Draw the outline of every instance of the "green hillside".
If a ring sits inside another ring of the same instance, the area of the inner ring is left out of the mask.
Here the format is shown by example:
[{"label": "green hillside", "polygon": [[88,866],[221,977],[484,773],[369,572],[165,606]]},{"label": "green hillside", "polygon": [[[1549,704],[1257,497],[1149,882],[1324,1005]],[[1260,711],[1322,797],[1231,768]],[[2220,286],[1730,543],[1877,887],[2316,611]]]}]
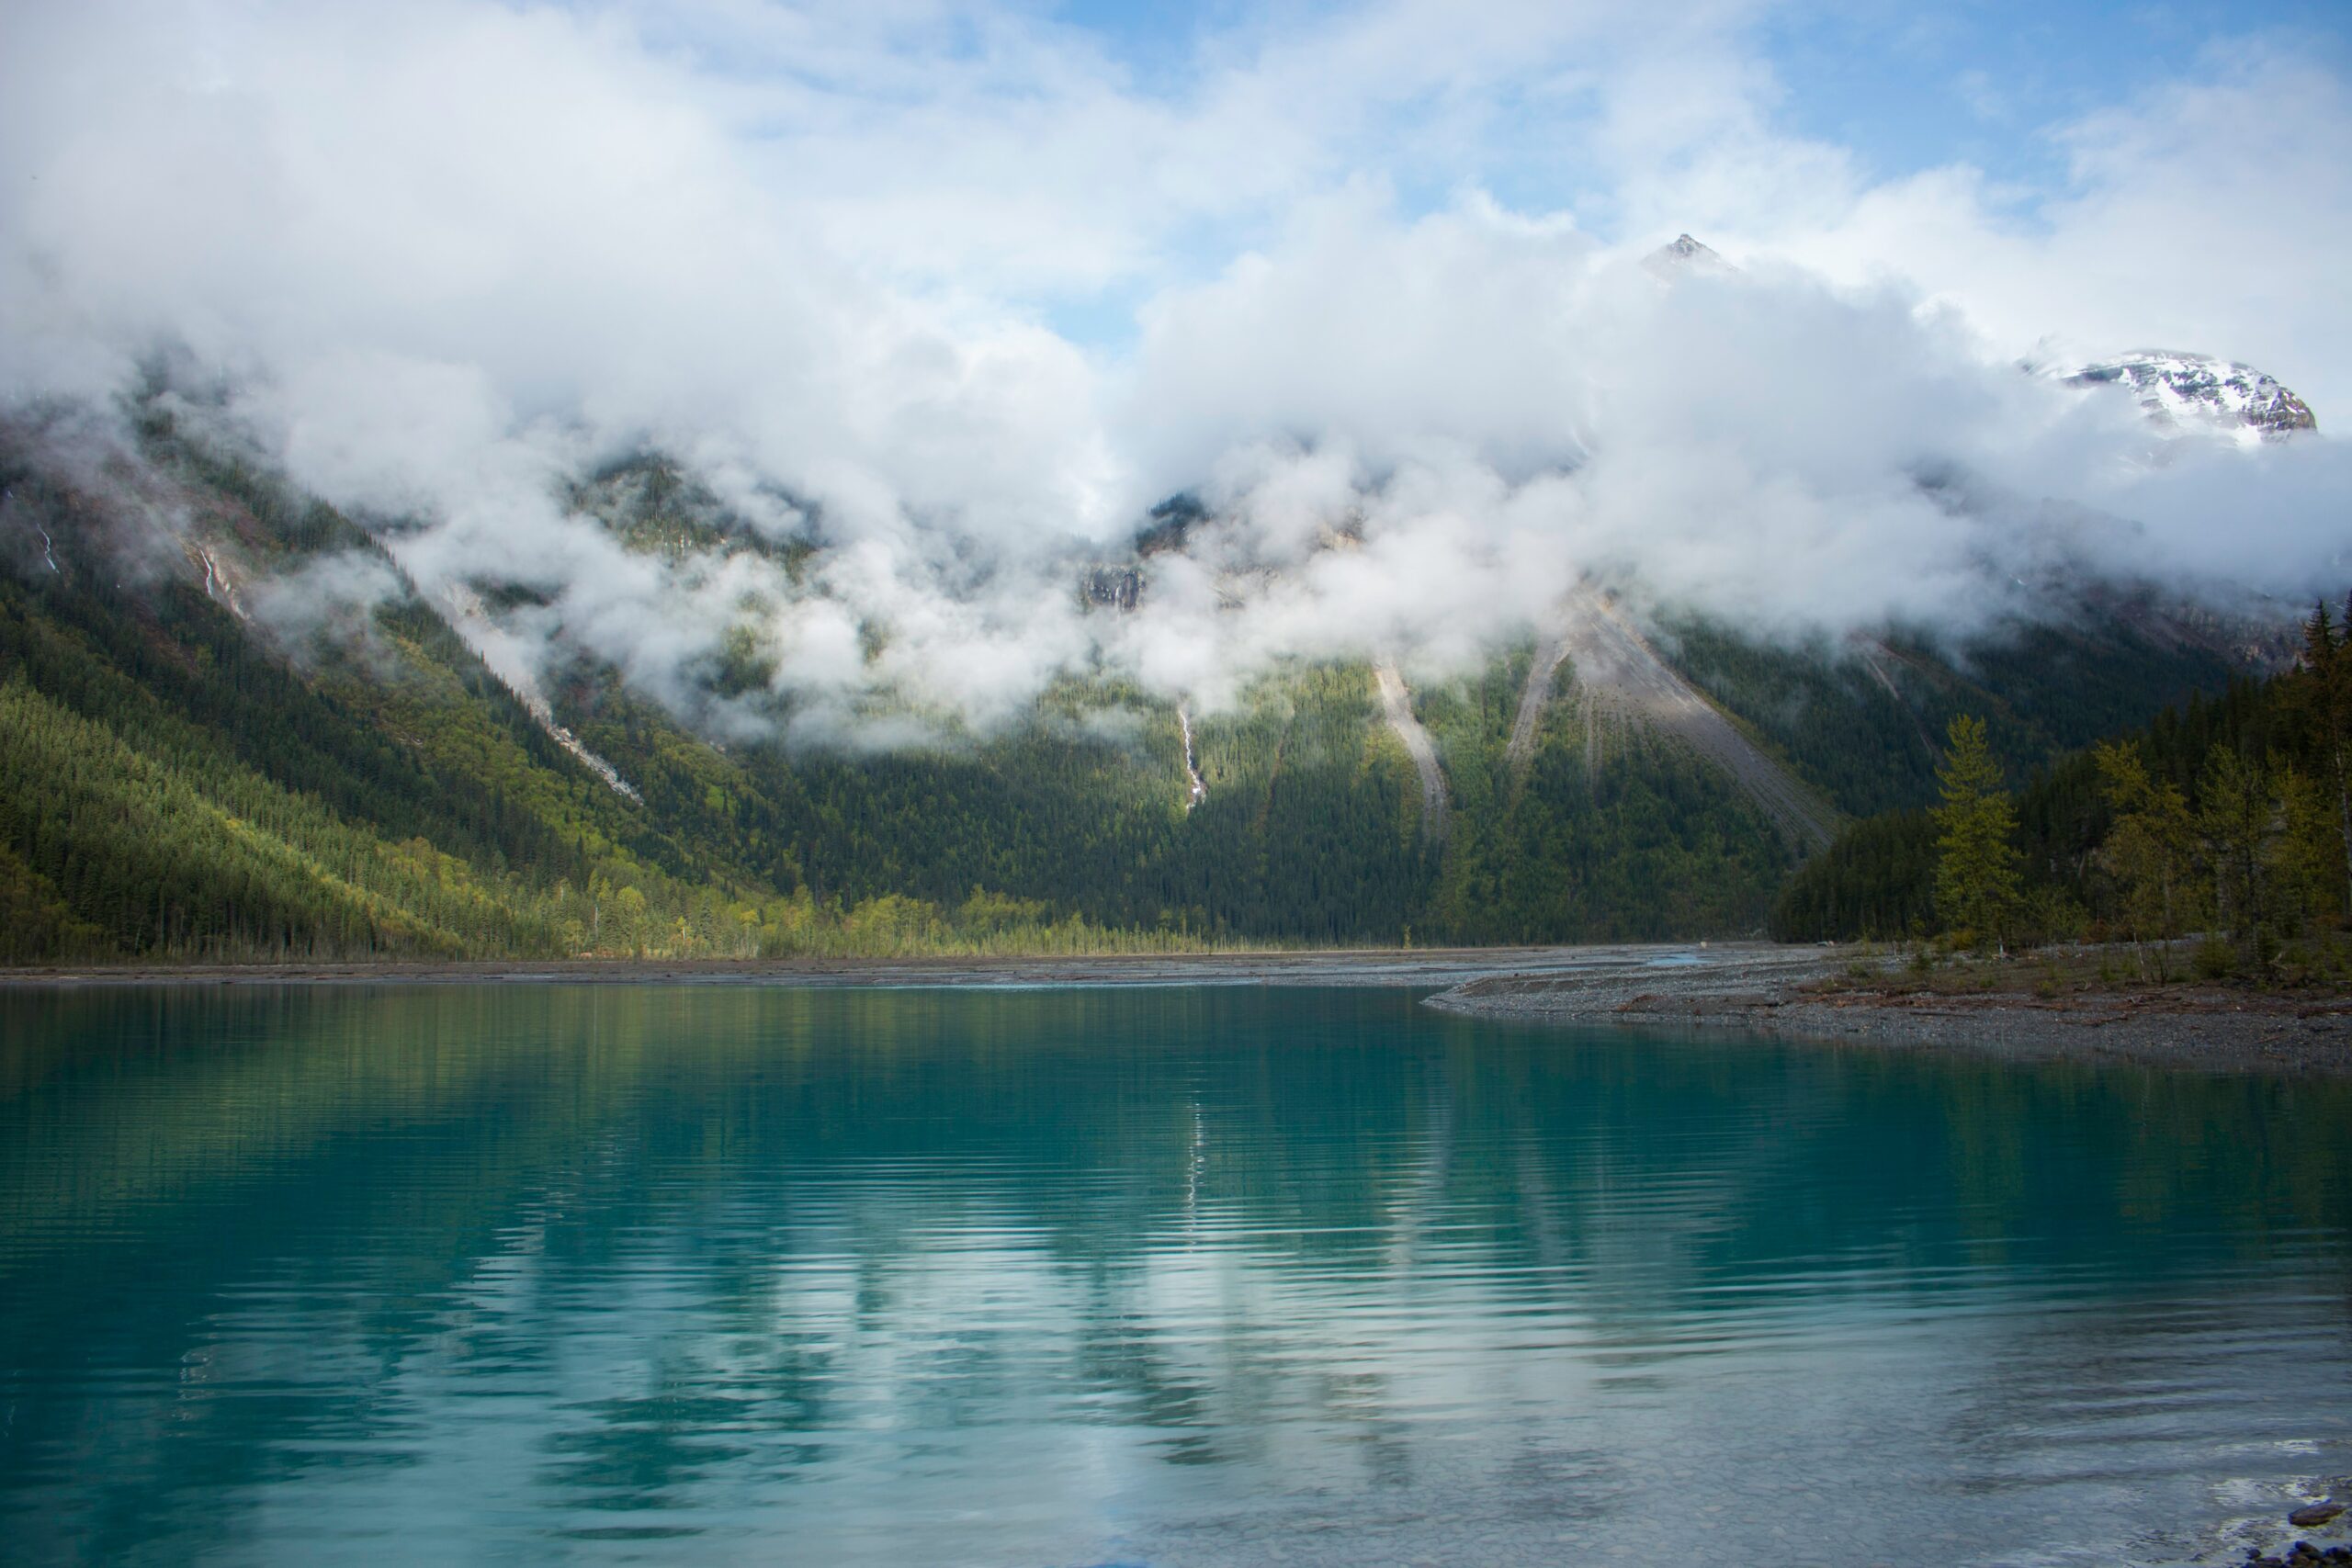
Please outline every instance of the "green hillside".
[{"label": "green hillside", "polygon": [[[538,716],[402,578],[368,530],[248,464],[222,457],[151,409],[135,455],[68,461],[52,432],[20,428],[0,446],[0,960],[1064,951],[1217,943],[1610,940],[1748,932],[1760,927],[1803,846],[1701,751],[1584,690],[1562,662],[1521,755],[1510,750],[1532,652],[1521,647],[1472,677],[1410,694],[1442,762],[1446,810],[1427,821],[1413,760],[1385,717],[1368,666],[1289,665],[1260,678],[1235,710],[1193,724],[1206,798],[1190,811],[1175,710],[1108,679],[1066,681],[1012,730],[869,755],[702,739],[700,716],[764,696],[760,642],[741,627],[694,694],[663,708],[584,658],[550,682]],[[1924,801],[1932,790],[1932,735],[1951,711],[1988,711],[2011,757],[2035,762],[2193,692],[2221,689],[2238,664],[2194,641],[2157,642],[2118,617],[1983,649],[1969,664],[1890,638],[1873,671],[1854,654],[1755,644],[1694,620],[1668,625],[1660,645],[1771,764],[1851,813]],[[819,545],[760,535],[656,458],[595,475],[571,498],[634,550],[761,550],[798,574]],[[257,595],[320,562],[382,579],[373,607],[319,623],[256,614]],[[482,583],[486,615],[528,601],[526,586]],[[552,726],[612,767],[627,792],[597,774]]]}]

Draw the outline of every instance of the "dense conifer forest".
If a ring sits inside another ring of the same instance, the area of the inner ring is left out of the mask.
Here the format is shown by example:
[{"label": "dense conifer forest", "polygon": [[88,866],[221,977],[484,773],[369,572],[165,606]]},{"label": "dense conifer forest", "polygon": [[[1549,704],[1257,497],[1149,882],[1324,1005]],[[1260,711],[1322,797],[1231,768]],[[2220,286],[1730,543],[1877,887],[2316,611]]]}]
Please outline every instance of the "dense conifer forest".
[{"label": "dense conifer forest", "polygon": [[2352,919],[2352,652],[2340,620],[2323,604],[2305,622],[2301,657],[2294,668],[2267,680],[2239,679],[2213,696],[2199,694],[2132,729],[2030,768],[2010,757],[2019,889],[1996,918],[1961,919],[1938,881],[1945,823],[1928,808],[1891,812],[1856,821],[1826,851],[1796,872],[1774,908],[1770,931],[1782,940],[1959,938],[2017,942],[2086,937],[2135,943],[2150,963],[2162,963],[2170,941],[2196,933],[2229,941],[2260,963],[2283,943],[2332,930]]}]

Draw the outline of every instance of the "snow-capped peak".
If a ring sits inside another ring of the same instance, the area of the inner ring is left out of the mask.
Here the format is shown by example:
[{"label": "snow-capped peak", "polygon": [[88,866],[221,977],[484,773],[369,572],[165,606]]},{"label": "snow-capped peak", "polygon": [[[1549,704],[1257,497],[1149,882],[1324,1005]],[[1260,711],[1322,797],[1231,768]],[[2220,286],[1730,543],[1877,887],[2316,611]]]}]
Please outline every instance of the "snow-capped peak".
[{"label": "snow-capped peak", "polygon": [[2206,355],[2167,351],[2138,350],[2079,368],[2063,378],[2070,386],[2089,387],[2116,384],[2131,386],[2150,416],[2162,425],[2177,429],[2201,429],[2227,435],[2247,445],[2283,438],[2294,431],[2316,429],[2312,412],[2300,398],[2271,377],[2247,366]]},{"label": "snow-capped peak", "polygon": [[1686,232],[1645,256],[1642,265],[1656,276],[1668,279],[1686,272],[1718,273],[1736,270],[1718,253]]}]

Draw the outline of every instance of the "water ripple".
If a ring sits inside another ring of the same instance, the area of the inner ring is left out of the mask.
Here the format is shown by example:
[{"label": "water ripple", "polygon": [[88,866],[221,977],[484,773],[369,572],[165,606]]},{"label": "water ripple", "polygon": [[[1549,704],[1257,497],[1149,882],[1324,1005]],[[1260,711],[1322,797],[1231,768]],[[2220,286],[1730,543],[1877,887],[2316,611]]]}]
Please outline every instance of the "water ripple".
[{"label": "water ripple", "polygon": [[2352,1100],[2344,1087],[1499,1029],[1430,1015],[1393,994],[1266,990],[822,993],[698,986],[0,996],[0,1532],[26,1562],[543,1558],[835,1563],[1616,1562],[1666,1556],[1753,1562],[2222,1561],[2313,1479],[2352,1472]]}]

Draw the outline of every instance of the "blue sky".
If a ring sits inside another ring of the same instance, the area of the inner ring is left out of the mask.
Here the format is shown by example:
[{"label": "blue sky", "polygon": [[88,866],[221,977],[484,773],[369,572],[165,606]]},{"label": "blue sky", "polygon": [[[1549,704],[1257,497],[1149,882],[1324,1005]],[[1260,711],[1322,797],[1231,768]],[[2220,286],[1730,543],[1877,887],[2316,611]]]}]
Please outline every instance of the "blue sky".
[{"label": "blue sky", "polygon": [[[1759,7],[1747,28],[1785,90],[1781,109],[1792,130],[1850,147],[1882,177],[1955,161],[1969,161],[2005,179],[2045,180],[2064,168],[2041,130],[2131,97],[2148,84],[2188,73],[2215,42],[2267,34],[2344,64],[2352,35],[2352,6],[2340,0],[2270,0],[2258,7],[2219,0],[1979,0],[1968,5],[1923,6],[1907,0],[1836,0]],[[1056,19],[1099,36],[1145,91],[1178,91],[1193,80],[1195,56],[1204,39],[1345,13],[1340,6],[1140,5],[1125,0],[1076,0],[1049,8]]]},{"label": "blue sky", "polygon": [[[1742,28],[1783,90],[1776,108],[1790,131],[1846,146],[1877,177],[1892,177],[1953,162],[1968,162],[2004,180],[2041,183],[2064,177],[2064,153],[2044,133],[2049,128],[2131,99],[2150,85],[2192,73],[2215,46],[2262,37],[2344,68],[2352,52],[2352,6],[2342,0],[2272,0],[2258,7],[2219,0],[1979,0],[1968,5],[1924,6],[1905,0],[1832,0],[1828,3],[1759,6]],[[1351,7],[1333,5],[1136,5],[1125,0],[1076,0],[1049,7],[1054,19],[1096,36],[1143,92],[1181,93],[1194,83],[1203,44],[1345,15]]]},{"label": "blue sky", "polygon": [[[94,3],[21,14],[10,26],[28,85],[9,133],[35,161],[62,150],[75,111],[34,112],[48,53],[102,48],[162,73],[124,100],[129,126],[165,115],[158,85],[202,77],[204,102],[266,105],[282,146],[303,147],[338,113],[420,147],[461,118],[425,107],[408,124],[405,95],[457,70],[481,97],[476,136],[431,203],[540,152],[561,163],[641,109],[654,114],[654,142],[612,149],[624,168],[676,135],[694,175],[768,209],[780,232],[812,237],[831,265],[960,315],[1040,322],[1094,358],[1131,357],[1159,307],[1289,243],[1332,206],[1372,202],[1406,225],[1487,201],[1525,221],[1565,220],[1605,246],[1650,246],[1687,229],[1732,254],[1785,259],[1849,285],[1883,271],[1963,309],[2007,352],[2053,332],[2301,355],[2305,376],[2335,375],[2336,332],[2286,324],[2290,283],[2197,271],[2122,278],[2098,250],[2108,235],[2147,248],[2222,233],[2320,249],[2338,214],[2352,9],[2344,0],[2064,4],[2014,0],[1925,6],[1900,0],[1267,0],[1148,6],[1098,0],[838,4],[760,0],[416,0],[397,14],[261,0],[232,6]],[[414,56],[409,78],[370,96],[355,62]],[[228,124],[209,114],[161,133],[191,155]],[[571,188],[568,168],[529,177],[526,206]],[[469,62],[512,48],[525,63],[469,70]],[[395,183],[428,170],[383,164]]]},{"label": "blue sky", "polygon": [[2036,183],[2063,176],[2064,162],[2041,131],[2109,106],[2126,104],[2150,85],[2190,73],[2216,44],[2267,33],[2300,51],[2318,51],[2342,63],[2352,10],[2340,0],[2279,0],[2256,7],[2211,3],[2052,3],[2048,0],[1986,0],[1962,6],[1923,7],[1893,0],[1847,0],[1843,5],[1790,7],[1758,28],[1764,53],[1787,90],[1783,108],[1793,130],[1850,147],[1883,178],[1962,160],[2005,179]]},{"label": "blue sky", "polygon": [[[1755,105],[1775,134],[1835,150],[1862,184],[1885,184],[1958,164],[1983,174],[1987,202],[2015,222],[2033,226],[2045,202],[2075,194],[2069,130],[2089,118],[2142,106],[2164,87],[2214,73],[2248,50],[2271,50],[2343,75],[2352,56],[2352,8],[2339,0],[2281,0],[2258,9],[2205,0],[2064,4],[2015,0],[1928,7],[1897,0],[1836,0],[1832,3],[1744,6],[1719,34],[1756,71]],[[1521,211],[1572,213],[1581,228],[1611,242],[1641,239],[1611,169],[1589,156],[1579,118],[1597,111],[1594,84],[1582,83],[1563,96],[1545,96],[1547,82],[1500,73],[1484,87],[1491,115],[1484,140],[1465,156],[1422,162],[1395,147],[1373,150],[1357,172],[1385,183],[1407,215],[1443,209],[1471,186]],[[1181,102],[1262,40],[1341,28],[1368,7],[1330,5],[1136,6],[1114,0],[1078,0],[1038,14],[1092,40],[1138,97]],[[1238,252],[1264,242],[1278,214],[1222,215],[1165,237],[1166,272],[1038,290],[1032,299],[1058,332],[1109,353],[1134,342],[1136,307],[1172,275],[1204,276]],[[1390,105],[1399,141],[1409,145],[1415,104]],[[2273,128],[2282,137],[2303,133],[2291,120]]]}]

